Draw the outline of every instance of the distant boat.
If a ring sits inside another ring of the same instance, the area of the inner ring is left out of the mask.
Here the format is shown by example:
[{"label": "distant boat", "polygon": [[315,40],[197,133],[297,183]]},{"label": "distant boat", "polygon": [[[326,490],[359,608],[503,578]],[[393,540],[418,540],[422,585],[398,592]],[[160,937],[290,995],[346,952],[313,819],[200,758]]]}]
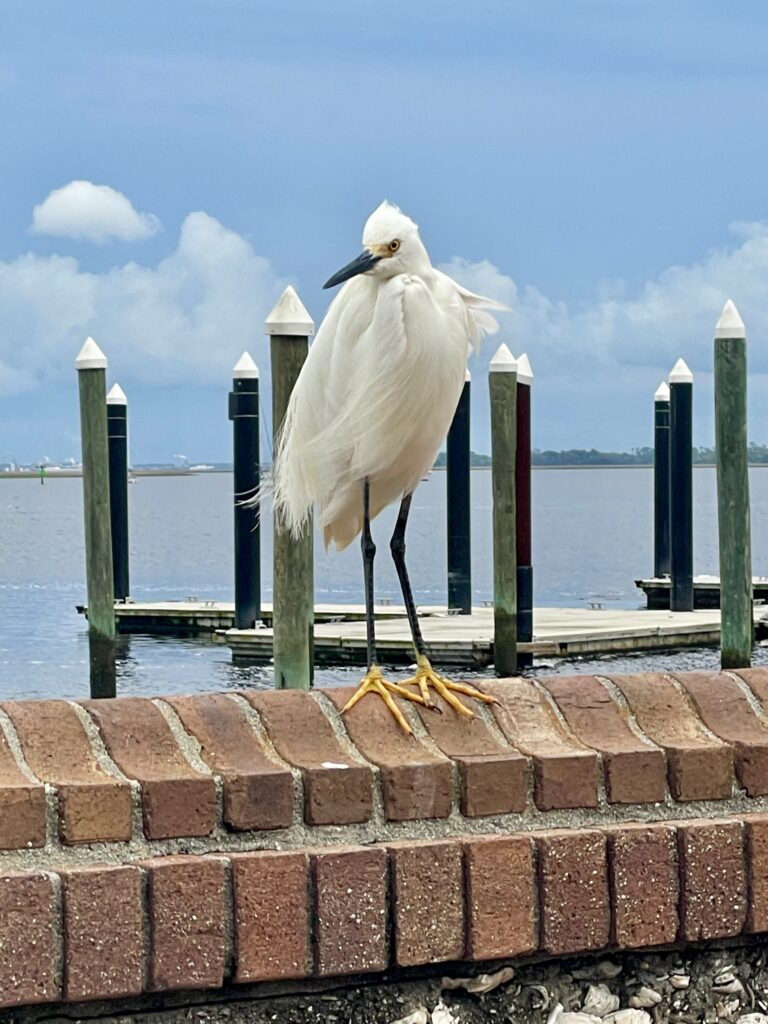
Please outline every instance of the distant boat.
[{"label": "distant boat", "polygon": [[197,464],[189,467],[190,471],[212,471],[215,467],[211,464]]}]

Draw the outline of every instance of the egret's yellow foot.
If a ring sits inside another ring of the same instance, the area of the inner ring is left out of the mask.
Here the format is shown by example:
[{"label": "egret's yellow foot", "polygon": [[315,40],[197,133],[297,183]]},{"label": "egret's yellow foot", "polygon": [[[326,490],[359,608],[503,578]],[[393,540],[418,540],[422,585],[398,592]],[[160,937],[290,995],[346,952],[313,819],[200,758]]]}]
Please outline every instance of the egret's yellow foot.
[{"label": "egret's yellow foot", "polygon": [[358,688],[342,709],[342,714],[354,707],[362,697],[371,692],[376,693],[380,696],[404,732],[408,735],[412,735],[412,729],[391,695],[395,694],[410,701],[422,704],[427,703],[421,695],[415,694],[402,686],[384,679],[378,666],[372,665],[365,674]]},{"label": "egret's yellow foot", "polygon": [[475,713],[454,694],[458,693],[488,703],[498,703],[496,698],[487,694],[468,684],[460,683],[455,683],[442,676],[433,669],[429,660],[425,655],[418,655],[417,660],[417,668],[415,676],[405,681],[405,685],[418,685],[422,699],[421,703],[427,707],[440,710],[430,697],[429,690],[430,685],[456,712],[468,717],[473,717]]}]

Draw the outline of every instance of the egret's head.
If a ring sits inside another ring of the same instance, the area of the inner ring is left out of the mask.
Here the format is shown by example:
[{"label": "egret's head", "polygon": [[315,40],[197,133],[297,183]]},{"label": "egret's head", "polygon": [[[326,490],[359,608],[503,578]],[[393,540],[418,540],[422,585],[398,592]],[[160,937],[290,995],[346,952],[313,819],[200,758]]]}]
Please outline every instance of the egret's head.
[{"label": "egret's head", "polygon": [[335,274],[325,283],[324,288],[333,287],[359,274],[369,274],[373,276],[388,278],[402,273],[417,273],[430,267],[429,258],[419,236],[417,225],[396,206],[385,200],[368,218],[363,233],[364,250],[362,254]]}]

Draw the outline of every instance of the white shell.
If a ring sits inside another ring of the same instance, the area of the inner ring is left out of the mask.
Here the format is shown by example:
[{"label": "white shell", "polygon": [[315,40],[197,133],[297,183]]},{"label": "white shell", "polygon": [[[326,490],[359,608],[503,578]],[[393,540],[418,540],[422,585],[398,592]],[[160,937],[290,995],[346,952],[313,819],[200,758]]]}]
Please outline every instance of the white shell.
[{"label": "white shell", "polygon": [[609,988],[603,984],[589,985],[586,997],[582,1005],[582,1011],[593,1014],[601,1018],[618,1009],[620,1002],[619,997],[611,992]]},{"label": "white shell", "polygon": [[390,1024],[429,1024],[429,1014],[426,1008],[421,1007],[406,1016],[395,1021],[390,1022]]},{"label": "white shell", "polygon": [[603,1020],[603,1024],[652,1024],[652,1019],[646,1010],[634,1008],[623,1009],[609,1015]]},{"label": "white shell", "polygon": [[630,1006],[634,1008],[646,1008],[656,1005],[661,1002],[662,996],[652,989],[646,986],[641,986],[629,1000]]},{"label": "white shell", "polygon": [[601,1018],[592,1014],[582,1012],[566,1011],[559,1016],[557,1024],[602,1024]]},{"label": "white shell", "polygon": [[505,967],[491,974],[482,974],[468,978],[443,978],[441,984],[442,989],[448,990],[461,988],[470,993],[481,994],[489,992],[511,980],[515,975],[515,969],[511,967]]}]

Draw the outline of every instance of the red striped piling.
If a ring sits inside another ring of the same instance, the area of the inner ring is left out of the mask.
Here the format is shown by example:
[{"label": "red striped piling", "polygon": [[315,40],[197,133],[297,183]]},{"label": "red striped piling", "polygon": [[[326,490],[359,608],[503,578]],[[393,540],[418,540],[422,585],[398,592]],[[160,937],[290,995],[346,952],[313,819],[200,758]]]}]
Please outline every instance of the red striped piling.
[{"label": "red striped piling", "polygon": [[448,587],[448,609],[462,614],[471,614],[472,607],[471,560],[471,494],[470,471],[470,409],[471,375],[467,369],[463,388],[447,438],[446,457],[447,553]]},{"label": "red striped piling", "polygon": [[654,577],[659,578],[670,575],[670,390],[667,382],[662,382],[654,395]]},{"label": "red striped piling", "polygon": [[682,358],[677,361],[669,377],[670,391],[670,555],[671,581],[670,606],[672,611],[692,611],[694,606],[693,571],[693,536],[692,453],[692,415],[693,375]]},{"label": "red striped piling", "polygon": [[493,516],[494,611],[494,662],[496,673],[501,676],[517,674],[517,564],[515,475],[516,471],[517,363],[506,345],[502,343],[491,361],[489,368],[489,381],[491,421]]}]

